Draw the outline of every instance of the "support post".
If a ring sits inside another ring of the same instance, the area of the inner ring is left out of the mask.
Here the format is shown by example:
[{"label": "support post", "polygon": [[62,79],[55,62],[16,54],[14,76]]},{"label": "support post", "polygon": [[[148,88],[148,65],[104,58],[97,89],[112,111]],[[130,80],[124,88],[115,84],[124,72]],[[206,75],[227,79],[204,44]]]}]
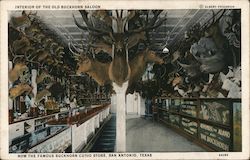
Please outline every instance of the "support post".
[{"label": "support post", "polygon": [[113,87],[116,93],[116,130],[116,152],[125,152],[126,150],[126,110],[125,95],[128,85],[128,81],[124,83],[123,83],[122,87],[120,87],[114,83],[113,82]]},{"label": "support post", "polygon": [[[12,123],[14,120],[14,113],[13,100],[9,97],[8,96],[8,101],[9,115],[9,123]],[[11,71],[13,67],[13,64],[10,60],[8,64],[9,69],[7,70]],[[13,86],[13,82],[12,84],[9,80],[8,85],[9,85],[8,89],[12,88]]]},{"label": "support post", "polygon": [[32,68],[31,74],[32,72],[31,83],[31,84],[33,88],[32,90],[34,97],[32,97],[31,101],[31,105],[32,107],[36,107],[34,104],[37,93],[37,85],[36,81],[37,75],[37,70],[33,69]]},{"label": "support post", "polygon": [[31,109],[30,107],[31,112],[31,116],[33,117],[37,117],[38,115],[38,109],[36,105],[35,106],[35,101],[37,93],[37,85],[36,80],[37,74],[37,70],[33,69],[32,69],[31,73],[32,75],[31,80],[31,84],[33,88],[32,90],[33,96],[31,99]]},{"label": "support post", "polygon": [[[13,101],[9,96],[8,102],[9,110],[13,110]],[[7,70],[11,71],[13,67],[13,64],[10,60],[8,64],[9,69]],[[8,89],[12,88],[13,87],[13,83],[9,81],[8,83],[9,87]]]}]

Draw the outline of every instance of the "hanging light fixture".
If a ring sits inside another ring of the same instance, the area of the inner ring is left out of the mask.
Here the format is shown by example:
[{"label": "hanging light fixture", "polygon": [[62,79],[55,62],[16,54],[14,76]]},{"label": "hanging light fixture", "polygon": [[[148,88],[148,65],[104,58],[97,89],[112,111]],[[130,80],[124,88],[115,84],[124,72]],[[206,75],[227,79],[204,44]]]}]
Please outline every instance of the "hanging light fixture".
[{"label": "hanging light fixture", "polygon": [[168,54],[169,53],[169,49],[167,48],[168,42],[170,38],[170,32],[166,30],[166,21],[165,23],[165,27],[166,39],[166,43],[163,48],[162,52],[165,54]]},{"label": "hanging light fixture", "polygon": [[166,54],[170,53],[169,52],[169,50],[166,46],[164,47],[162,52]]}]

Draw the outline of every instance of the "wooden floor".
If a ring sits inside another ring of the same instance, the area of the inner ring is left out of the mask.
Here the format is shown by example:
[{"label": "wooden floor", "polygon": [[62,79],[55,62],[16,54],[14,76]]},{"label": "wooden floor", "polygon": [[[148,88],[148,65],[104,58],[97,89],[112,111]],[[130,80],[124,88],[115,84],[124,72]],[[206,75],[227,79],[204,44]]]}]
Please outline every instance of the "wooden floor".
[{"label": "wooden floor", "polygon": [[127,152],[176,152],[180,151],[185,152],[204,152],[205,150],[194,143],[176,133],[162,124],[153,121],[149,119],[139,118],[129,118],[126,122],[126,132],[127,130],[126,137],[126,148]]}]

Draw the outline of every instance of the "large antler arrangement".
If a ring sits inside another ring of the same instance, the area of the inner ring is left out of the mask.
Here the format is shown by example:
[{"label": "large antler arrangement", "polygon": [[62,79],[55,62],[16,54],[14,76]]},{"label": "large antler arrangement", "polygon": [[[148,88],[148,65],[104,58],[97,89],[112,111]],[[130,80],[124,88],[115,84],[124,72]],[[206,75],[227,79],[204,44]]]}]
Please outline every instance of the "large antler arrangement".
[{"label": "large antler arrangement", "polygon": [[[201,24],[198,22],[186,31],[181,42],[175,46],[171,46],[172,51],[171,56],[172,61],[169,64],[169,69],[164,80],[168,79],[168,84],[175,89],[165,94],[169,96],[198,97],[200,96],[209,97],[229,97],[233,95],[228,87],[226,83],[227,81],[235,87],[234,93],[236,94],[240,92],[239,77],[235,78],[237,81],[227,79],[225,82],[225,77],[231,76],[233,71],[236,77],[240,70],[240,46],[239,48],[240,30],[235,29],[240,27],[240,23],[239,19],[235,18],[237,14],[239,14],[237,10],[228,11],[224,10],[217,10],[217,12],[211,10],[211,15],[205,23]],[[174,90],[178,94],[173,94]]]},{"label": "large antler arrangement", "polygon": [[65,51],[64,45],[61,39],[46,26],[39,18],[36,13],[29,12],[28,15],[24,10],[21,16],[12,16],[9,23],[9,40],[8,38],[9,59],[12,63],[12,68],[9,72],[9,82],[13,84],[13,88],[10,88],[10,97],[16,98],[17,97],[28,91],[30,94],[31,82],[31,70],[34,69],[38,71],[37,73],[36,82],[38,86],[37,91],[39,95],[43,95],[42,98],[45,96],[40,92],[43,88],[48,87],[48,83],[54,82],[54,76],[62,80],[72,73],[72,67],[65,60]]},{"label": "large antler arrangement", "polygon": [[[157,61],[163,62],[163,60],[154,53],[146,49],[149,44],[149,32],[155,29],[161,25],[166,21],[166,17],[160,19],[161,10],[145,11],[138,10],[126,11],[121,10],[111,11],[106,10],[100,11],[91,11],[79,10],[80,13],[83,20],[84,24],[80,24],[76,19],[74,15],[73,16],[75,23],[79,28],[89,33],[89,38],[91,42],[85,48],[85,52],[81,52],[82,55],[75,55],[76,48],[73,52],[78,61],[78,66],[77,73],[83,72],[91,76],[99,85],[103,85],[106,83],[114,82],[121,87],[125,81],[129,80],[131,85],[135,80],[141,79],[139,78],[145,70],[147,63]],[[112,59],[106,63],[100,63],[96,58],[98,54],[108,55]],[[138,50],[138,45],[143,42],[146,47],[143,52]],[[131,56],[130,50],[136,48],[133,56]],[[159,59],[152,58],[154,60],[149,60],[152,56],[149,55],[154,55],[153,57],[157,57]],[[85,57],[85,59],[79,59],[79,57]],[[134,57],[132,61],[129,57]],[[107,72],[107,76],[103,74]]]}]

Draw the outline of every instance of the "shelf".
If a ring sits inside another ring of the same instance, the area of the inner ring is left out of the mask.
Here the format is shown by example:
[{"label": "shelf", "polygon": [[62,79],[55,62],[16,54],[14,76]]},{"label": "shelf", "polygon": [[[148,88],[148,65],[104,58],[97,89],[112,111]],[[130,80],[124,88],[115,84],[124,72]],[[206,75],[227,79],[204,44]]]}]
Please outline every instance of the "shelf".
[{"label": "shelf", "polygon": [[188,105],[193,106],[197,106],[197,104],[180,104],[183,105]]},{"label": "shelf", "polygon": [[158,107],[158,110],[162,110],[168,112],[168,110],[163,108]]},{"label": "shelf", "polygon": [[183,116],[181,117],[189,118],[194,120],[198,120],[204,123],[216,126],[217,127],[225,129],[230,130],[230,127],[231,126],[227,125],[222,124],[207,120],[195,117],[185,114],[172,111],[169,110],[169,111],[165,109],[159,108],[157,109],[162,110],[169,113],[169,114],[173,114]]},{"label": "shelf", "polygon": [[211,147],[206,145],[206,144],[201,143],[197,138],[197,137],[192,135],[188,133],[183,130],[180,129],[182,128],[179,128],[175,126],[174,126],[170,123],[169,123],[162,119],[159,119],[159,121],[160,121],[166,125],[171,128],[176,132],[181,135],[187,138],[193,142],[194,142],[200,146],[211,152],[216,151],[215,149]]},{"label": "shelf", "polygon": [[[167,98],[170,103],[169,109],[166,109],[164,104],[165,100],[161,96],[155,100],[158,111],[159,122],[160,121],[169,126],[177,130],[181,134],[187,134],[193,138],[202,145],[215,151],[234,151],[234,125],[233,121],[234,117],[234,109],[233,103],[239,103],[242,99],[222,98],[177,98],[177,102],[174,98]],[[178,103],[181,101],[180,105],[173,105],[173,102]],[[172,115],[172,123],[170,120]],[[191,101],[190,103],[187,101]],[[206,104],[205,106],[202,104]],[[161,102],[163,103],[156,103]]]}]

